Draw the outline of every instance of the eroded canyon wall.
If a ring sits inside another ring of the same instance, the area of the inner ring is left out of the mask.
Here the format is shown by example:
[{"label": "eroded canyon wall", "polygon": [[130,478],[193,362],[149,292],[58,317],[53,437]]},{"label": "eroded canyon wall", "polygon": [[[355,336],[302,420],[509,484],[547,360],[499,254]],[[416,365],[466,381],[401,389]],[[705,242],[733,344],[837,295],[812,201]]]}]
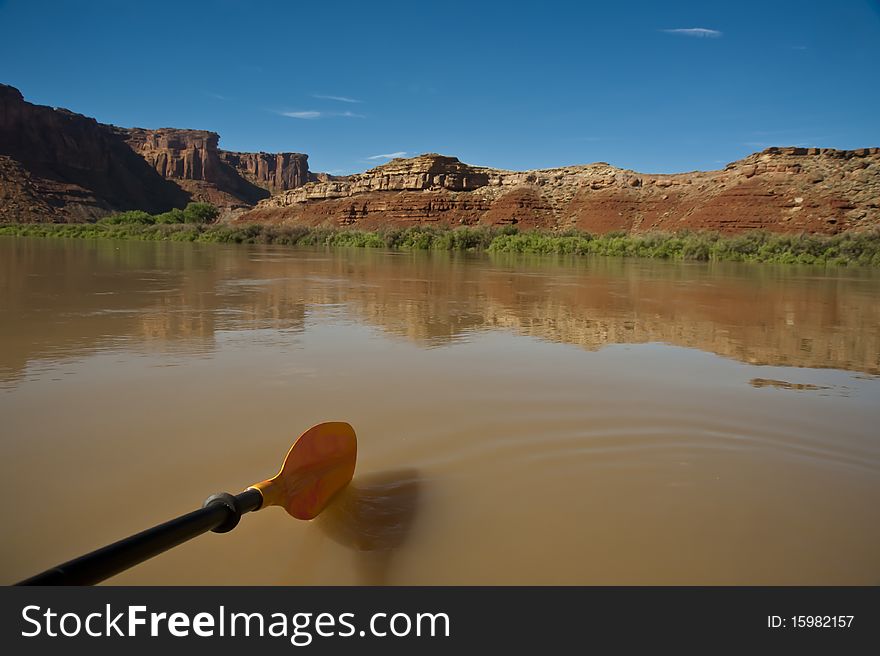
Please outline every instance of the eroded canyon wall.
[{"label": "eroded canyon wall", "polygon": [[341,177],[309,172],[307,155],[300,153],[246,153],[221,150],[217,133],[206,130],[118,128],[66,110],[27,103],[17,89],[0,84],[0,222],[89,221],[115,211],[138,209],[157,214],[193,200],[210,202],[226,210],[225,217],[239,221],[371,229],[420,225],[515,225],[522,229],[647,232],[709,229],[732,233],[753,229],[781,232],[831,233],[880,227],[880,149],[768,148],[714,171],[669,174],[643,174],[602,163],[520,172],[469,165],[453,157],[434,154],[395,160],[362,173]]},{"label": "eroded canyon wall", "polygon": [[92,220],[111,212],[138,209],[150,212],[160,212],[185,205],[189,197],[184,191],[161,177],[118,136],[112,127],[85,116],[63,109],[31,104],[13,87],[0,84],[0,222],[71,222]]},{"label": "eroded canyon wall", "polygon": [[304,185],[309,179],[307,155],[299,153],[244,153],[224,151],[218,148],[219,135],[212,131],[165,128],[153,130],[138,128],[116,128],[131,148],[145,159],[158,174],[174,182],[191,194],[193,200],[208,202],[224,208],[239,208],[251,206],[274,193]]},{"label": "eroded canyon wall", "polygon": [[751,229],[775,231],[831,233],[880,225],[880,148],[868,148],[847,151],[813,148],[770,148],[727,165],[723,170],[674,174],[643,174],[602,163],[520,172],[466,165],[453,157],[429,154],[407,159],[397,159],[361,174],[310,184],[271,197],[240,217],[240,221],[359,227],[365,229],[419,225],[510,225],[559,231],[575,229],[598,233],[620,230],[632,232],[710,229],[730,233]]}]

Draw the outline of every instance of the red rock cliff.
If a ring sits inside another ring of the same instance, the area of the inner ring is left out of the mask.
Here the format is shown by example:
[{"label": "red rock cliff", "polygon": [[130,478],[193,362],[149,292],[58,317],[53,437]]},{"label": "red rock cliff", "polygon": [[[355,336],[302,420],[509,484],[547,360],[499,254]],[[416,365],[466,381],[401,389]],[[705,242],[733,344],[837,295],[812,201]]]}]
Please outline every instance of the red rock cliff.
[{"label": "red rock cliff", "polygon": [[521,227],[554,230],[580,229],[592,232],[709,229],[731,232],[754,229],[782,232],[834,232],[880,226],[880,148],[841,151],[815,148],[771,148],[730,164],[722,170],[665,175],[636,173],[602,163],[520,172],[467,165],[452,157],[430,154],[390,162],[360,174],[340,178],[309,172],[305,154],[232,153],[219,150],[217,133],[196,130],[117,128],[71,112],[27,103],[16,89],[0,84],[0,221],[78,221],[94,219],[115,210],[140,209],[155,213],[182,206],[190,199],[207,201],[242,214],[237,220],[371,228],[420,224],[459,225],[517,224]]},{"label": "red rock cliff", "polygon": [[91,220],[114,211],[138,209],[156,213],[186,205],[187,194],[158,175],[120,139],[111,126],[104,125],[91,118],[65,110],[31,104],[25,101],[18,89],[0,84],[0,221],[62,222]]},{"label": "red rock cliff", "polygon": [[191,194],[194,200],[206,201],[222,207],[231,208],[249,207],[272,194],[301,186],[309,181],[308,156],[300,153],[245,153],[225,151],[218,148],[219,134],[209,131],[166,128],[153,130],[138,128],[118,129],[130,146],[150,164],[159,175],[173,181]]},{"label": "red rock cliff", "polygon": [[311,180],[308,164],[308,154],[284,152],[280,153],[248,153],[224,151],[219,151],[221,160],[231,166],[243,177],[255,185],[265,189],[273,194],[302,186]]},{"label": "red rock cliff", "polygon": [[552,169],[516,172],[467,165],[452,157],[428,154],[408,159],[397,159],[369,171],[344,178],[311,183],[265,200],[237,220],[312,225],[343,225],[369,229],[420,224],[451,225],[517,224],[521,227],[554,230],[578,229],[598,233],[618,230],[638,232],[708,229],[730,232],[757,229],[781,232],[834,232],[880,225],[880,148],[844,151],[814,148],[770,148],[728,165],[724,170],[675,174],[643,174],[600,163]]},{"label": "red rock cliff", "polygon": [[197,201],[209,202],[221,207],[233,208],[248,207],[269,196],[269,192],[241,176],[238,171],[222,159],[218,146],[219,134],[210,131],[167,128],[152,130],[137,128],[117,128],[117,132],[124,138],[132,149],[142,157],[161,176],[172,181],[185,190]]}]

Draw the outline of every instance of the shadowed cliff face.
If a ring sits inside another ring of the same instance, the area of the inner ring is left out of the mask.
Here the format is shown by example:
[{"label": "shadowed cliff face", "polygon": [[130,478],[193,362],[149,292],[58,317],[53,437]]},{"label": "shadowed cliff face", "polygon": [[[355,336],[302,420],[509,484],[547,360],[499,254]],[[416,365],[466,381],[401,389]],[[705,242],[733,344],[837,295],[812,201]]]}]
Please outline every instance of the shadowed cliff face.
[{"label": "shadowed cliff face", "polygon": [[880,148],[841,151],[815,148],[771,148],[732,163],[722,170],[668,175],[642,174],[601,163],[535,171],[515,172],[466,165],[455,158],[432,154],[393,161],[358,175],[309,184],[263,201],[238,220],[312,225],[338,225],[369,229],[426,224],[454,226],[516,224],[521,227],[557,230],[577,229],[597,233],[619,230],[636,232],[708,229],[731,233],[754,228],[779,232],[810,232],[831,233],[880,225]]},{"label": "shadowed cliff face", "polygon": [[610,345],[658,342],[701,350],[747,363],[839,369],[880,375],[880,306],[875,301],[880,281],[872,270],[844,270],[825,273],[796,267],[735,265],[676,265],[663,262],[599,260],[559,266],[546,259],[457,257],[440,254],[392,254],[358,250],[336,252],[124,242],[63,242],[44,240],[0,239],[0,277],[7,320],[0,321],[0,381],[12,381],[49,354],[75,357],[123,343],[150,349],[199,353],[214,351],[218,334],[254,330],[302,331],[310,313],[340,311],[354,321],[427,348],[465,342],[476,333],[506,332],[598,350]]},{"label": "shadowed cliff face", "polygon": [[236,170],[240,175],[255,185],[272,193],[276,193],[299,187],[309,182],[311,178],[308,166],[308,155],[299,153],[250,153],[225,151],[221,150],[219,154],[221,159]]},{"label": "shadowed cliff face", "polygon": [[94,220],[115,211],[141,210],[157,214],[193,201],[209,202],[225,209],[242,210],[273,194],[297,187],[319,177],[309,173],[307,155],[298,153],[238,153],[219,150],[217,133],[199,130],[118,128],[69,111],[27,103],[16,88],[0,84],[0,222],[77,222]]},{"label": "shadowed cliff face", "polygon": [[166,128],[154,130],[135,128],[128,129],[118,128],[118,133],[122,135],[133,150],[142,156],[159,175],[173,181],[192,195],[193,199],[228,208],[249,207],[277,192],[288,190],[305,184],[309,178],[307,155],[296,153],[240,153],[223,151],[218,148],[219,134],[209,131]]},{"label": "shadowed cliff face", "polygon": [[113,211],[138,209],[156,213],[185,205],[189,197],[183,190],[159,176],[121,140],[111,127],[70,111],[27,103],[16,89],[0,84],[0,221],[62,222],[91,220]]}]

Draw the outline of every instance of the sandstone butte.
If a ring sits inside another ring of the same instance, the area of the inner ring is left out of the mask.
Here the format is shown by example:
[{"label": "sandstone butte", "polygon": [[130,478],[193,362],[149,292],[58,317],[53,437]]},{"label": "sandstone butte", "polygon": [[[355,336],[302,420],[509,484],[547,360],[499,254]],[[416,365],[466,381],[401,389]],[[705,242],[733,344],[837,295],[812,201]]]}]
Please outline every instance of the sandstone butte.
[{"label": "sandstone butte", "polygon": [[155,213],[186,205],[190,201],[212,202],[230,213],[249,208],[262,199],[313,180],[328,179],[309,172],[305,153],[242,153],[220,150],[218,134],[201,130],[118,128],[66,110],[27,103],[17,89],[0,83],[0,222],[77,222],[94,220],[115,211],[140,210]]},{"label": "sandstone butte", "polygon": [[394,160],[360,174],[338,177],[308,171],[307,155],[300,153],[243,153],[220,150],[218,134],[203,130],[119,128],[65,110],[28,104],[17,89],[0,84],[0,221],[90,221],[114,211],[136,209],[155,212],[183,206],[189,200],[208,201],[222,207],[226,221],[370,229],[424,225],[514,225],[523,229],[645,232],[708,229],[729,233],[753,229],[781,232],[831,233],[880,227],[880,148],[849,149],[772,147],[727,165],[723,170],[672,174],[644,174],[599,163],[520,172],[468,165],[454,157],[432,154]]}]

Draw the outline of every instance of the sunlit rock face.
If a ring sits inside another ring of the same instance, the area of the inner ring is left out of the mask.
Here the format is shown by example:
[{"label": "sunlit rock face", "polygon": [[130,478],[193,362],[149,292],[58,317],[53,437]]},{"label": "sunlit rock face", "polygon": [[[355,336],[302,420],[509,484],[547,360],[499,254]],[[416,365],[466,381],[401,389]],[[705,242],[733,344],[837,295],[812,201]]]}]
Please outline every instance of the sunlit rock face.
[{"label": "sunlit rock face", "polygon": [[284,191],[302,186],[311,180],[308,164],[308,155],[300,153],[285,152],[279,153],[252,153],[234,152],[219,150],[221,160],[233,167],[240,175],[254,184],[273,193]]},{"label": "sunlit rock face", "polygon": [[312,180],[332,178],[309,173],[307,155],[300,153],[242,153],[219,150],[219,134],[203,130],[119,128],[64,109],[29,104],[15,87],[0,84],[0,222],[76,222],[93,220],[114,212],[138,209],[156,214],[195,201],[210,202],[225,210],[243,211],[273,194],[296,188]]},{"label": "sunlit rock face", "polygon": [[248,207],[274,193],[299,187],[309,181],[308,156],[300,153],[245,153],[225,151],[218,148],[219,134],[210,131],[167,128],[153,130],[116,128],[131,148],[147,161],[159,175],[174,182],[191,194],[194,200],[209,202],[223,208]]},{"label": "sunlit rock face", "polygon": [[229,211],[224,216],[245,222],[287,223],[311,226],[351,226],[366,229],[420,225],[514,225],[525,229],[647,232],[709,229],[729,233],[755,229],[794,233],[834,233],[880,226],[880,148],[867,148],[845,151],[820,148],[772,147],[714,171],[671,174],[645,174],[598,163],[519,172],[469,165],[456,158],[432,153],[392,161],[359,174],[341,177],[309,172],[307,155],[300,153],[246,153],[220,150],[218,133],[203,130],[118,128],[63,109],[32,105],[14,88],[0,84],[0,222],[90,221],[115,211],[138,209],[154,213],[202,200]]},{"label": "sunlit rock face", "polygon": [[315,181],[268,198],[240,217],[239,221],[354,226],[366,229],[423,224],[448,225],[505,225],[556,230],[578,229],[598,233],[620,230],[634,232],[710,229],[728,233],[759,229],[782,232],[831,233],[880,225],[880,148],[867,148],[845,151],[815,148],[768,148],[716,171],[669,174],[643,174],[601,163],[519,172],[467,165],[456,158],[430,153],[407,159],[396,159],[358,175]]}]

